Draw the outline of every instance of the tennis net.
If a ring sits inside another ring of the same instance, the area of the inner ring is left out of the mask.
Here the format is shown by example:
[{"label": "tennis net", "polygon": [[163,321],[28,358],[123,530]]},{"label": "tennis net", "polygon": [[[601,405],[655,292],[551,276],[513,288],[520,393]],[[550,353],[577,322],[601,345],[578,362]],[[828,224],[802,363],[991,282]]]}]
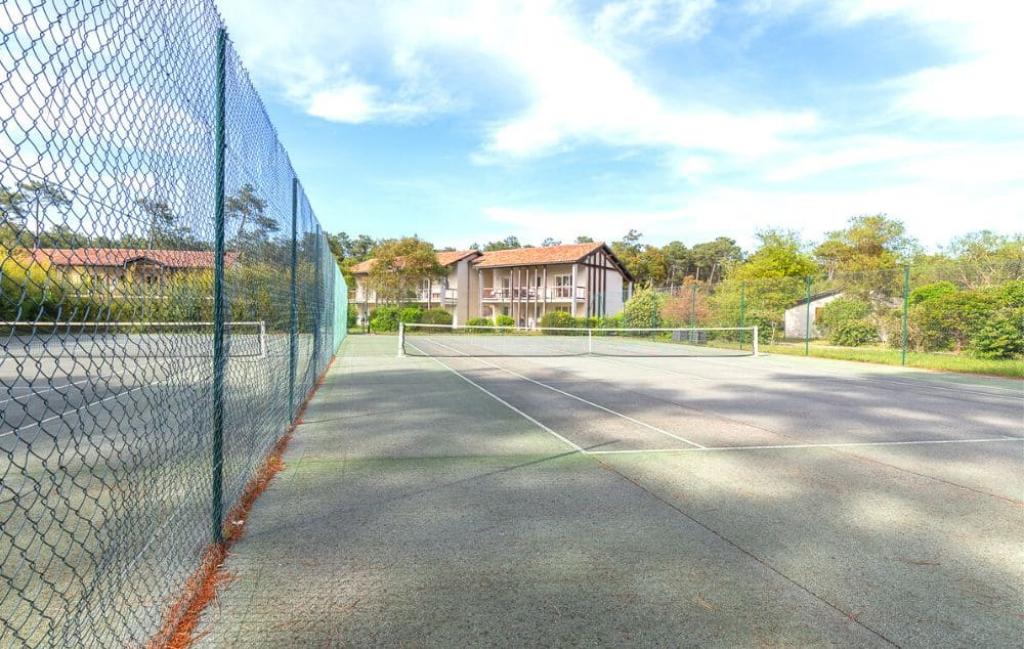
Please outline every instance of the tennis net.
[{"label": "tennis net", "polygon": [[[174,322],[125,321],[64,322],[0,321],[0,349],[5,355],[16,358],[47,358],[54,359],[82,357],[116,358],[213,357],[213,338],[215,323],[187,321]],[[267,337],[265,321],[239,321],[224,323],[225,356],[262,358],[267,355]]]},{"label": "tennis net", "polygon": [[667,357],[747,356],[758,354],[758,327],[650,328],[548,328],[526,329],[492,326],[463,326],[404,323],[399,328],[399,355],[445,357],[469,356],[474,357],[516,356],[524,357],[565,356],[634,356]]}]

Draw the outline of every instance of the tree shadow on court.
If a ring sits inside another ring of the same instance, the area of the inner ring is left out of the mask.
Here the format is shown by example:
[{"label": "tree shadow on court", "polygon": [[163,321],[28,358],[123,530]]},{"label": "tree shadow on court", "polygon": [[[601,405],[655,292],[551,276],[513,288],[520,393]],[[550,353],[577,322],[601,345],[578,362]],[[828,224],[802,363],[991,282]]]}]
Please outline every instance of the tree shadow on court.
[{"label": "tree shadow on court", "polygon": [[[382,360],[332,373],[296,433],[283,472],[253,510],[247,534],[227,566],[236,578],[203,624],[211,639],[231,637],[284,643],[457,645],[482,644],[814,645],[929,644],[1010,645],[1019,635],[1021,509],[977,476],[993,470],[1011,482],[1021,467],[1020,454],[990,446],[956,445],[583,455],[550,433],[589,435],[585,448],[599,450],[620,439],[600,439],[613,415],[563,395],[530,396],[525,380],[499,370],[460,368],[477,386],[427,360]],[[564,368],[529,369],[530,377],[668,431],[674,420],[713,428],[726,421],[733,436],[748,427],[788,445],[836,438],[875,439],[883,433],[960,437],[1009,417],[998,407],[976,412],[950,405],[957,423],[937,432],[936,420],[949,416],[930,398],[884,397],[890,387],[825,386],[811,374],[749,377],[704,388],[659,376],[658,386],[610,369],[605,377]]]}]

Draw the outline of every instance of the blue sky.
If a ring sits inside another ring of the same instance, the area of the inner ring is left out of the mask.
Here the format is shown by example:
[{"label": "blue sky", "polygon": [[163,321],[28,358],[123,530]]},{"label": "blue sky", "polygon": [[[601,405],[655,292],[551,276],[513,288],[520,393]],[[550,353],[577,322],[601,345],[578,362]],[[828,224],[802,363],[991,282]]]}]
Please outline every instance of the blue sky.
[{"label": "blue sky", "polygon": [[637,0],[630,2],[344,2],[337,0],[292,0],[286,5],[270,0],[217,0],[234,42],[253,77],[325,228],[382,237],[416,233],[438,244],[461,247],[514,234],[534,244],[548,236],[568,241],[580,233],[611,241],[635,227],[653,244],[679,239],[689,244],[726,234],[749,248],[759,227],[793,228],[813,242],[857,214],[884,212],[903,221],[926,246],[936,247],[958,234],[985,228],[1007,233],[1024,231],[1024,90],[1018,67],[1024,56],[1021,3],[998,0],[850,0],[827,2],[804,0]]}]

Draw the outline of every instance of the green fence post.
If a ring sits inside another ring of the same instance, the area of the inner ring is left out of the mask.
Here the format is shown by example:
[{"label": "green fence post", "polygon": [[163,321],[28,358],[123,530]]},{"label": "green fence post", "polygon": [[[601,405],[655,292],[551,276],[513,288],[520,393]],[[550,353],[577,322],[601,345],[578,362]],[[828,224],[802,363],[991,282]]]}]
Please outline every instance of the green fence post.
[{"label": "green fence post", "polygon": [[805,356],[809,356],[809,345],[811,329],[811,299],[812,279],[809,275],[805,280],[805,296],[806,302],[805,325]]},{"label": "green fence post", "polygon": [[[745,309],[746,305],[745,300],[745,280],[741,281],[740,288],[739,320],[739,327],[745,327]],[[741,348],[745,341],[745,333],[741,328],[740,337]]]},{"label": "green fence post", "polygon": [[314,259],[314,279],[315,297],[313,306],[314,312],[313,351],[312,366],[314,370],[313,381],[315,385],[320,373],[321,343],[321,328],[323,324],[323,304],[322,273],[323,265],[321,257],[322,253],[322,232],[318,223],[315,230]]},{"label": "green fence post", "polygon": [[296,414],[295,391],[295,385],[297,369],[298,302],[297,301],[297,261],[298,247],[297,242],[298,222],[298,196],[299,186],[298,179],[293,177],[292,190],[291,254],[290,271],[290,310],[289,343],[289,424],[293,423]]},{"label": "green fence post", "polygon": [[223,540],[222,530],[223,514],[223,433],[224,347],[224,321],[225,317],[224,290],[225,228],[224,218],[225,200],[225,133],[226,31],[221,28],[217,31],[214,146],[215,150],[215,221],[213,307],[214,328],[213,335],[212,418],[212,510],[211,517],[213,542],[220,544]]},{"label": "green fence post", "polygon": [[902,339],[901,344],[901,365],[906,365],[907,359],[909,340],[909,292],[910,270],[910,264],[904,266],[903,289],[903,304],[901,330]]},{"label": "green fence post", "polygon": [[690,326],[691,330],[689,336],[691,342],[696,342],[696,332],[692,330],[695,329],[697,320],[696,309],[696,302],[698,286],[694,283],[691,287],[691,299],[690,322]]}]

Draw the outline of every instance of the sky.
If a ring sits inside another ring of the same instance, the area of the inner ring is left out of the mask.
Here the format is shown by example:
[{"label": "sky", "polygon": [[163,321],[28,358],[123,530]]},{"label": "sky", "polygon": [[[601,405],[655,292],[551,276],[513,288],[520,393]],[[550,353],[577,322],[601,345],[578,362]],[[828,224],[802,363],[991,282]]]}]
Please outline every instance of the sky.
[{"label": "sky", "polygon": [[611,241],[636,228],[648,243],[697,242],[728,235],[749,249],[758,230],[781,226],[815,242],[856,215],[885,213],[904,222],[911,234],[933,250],[957,235],[985,228],[1008,234],[1024,231],[1024,88],[1018,67],[1024,59],[1024,3],[1001,0],[643,0],[598,2],[404,1],[289,0],[286,12],[278,0],[217,0],[232,39],[264,100],[319,219],[327,230],[386,237],[416,234],[436,244],[460,248],[512,235],[535,245],[547,237],[568,242],[580,234]]}]

